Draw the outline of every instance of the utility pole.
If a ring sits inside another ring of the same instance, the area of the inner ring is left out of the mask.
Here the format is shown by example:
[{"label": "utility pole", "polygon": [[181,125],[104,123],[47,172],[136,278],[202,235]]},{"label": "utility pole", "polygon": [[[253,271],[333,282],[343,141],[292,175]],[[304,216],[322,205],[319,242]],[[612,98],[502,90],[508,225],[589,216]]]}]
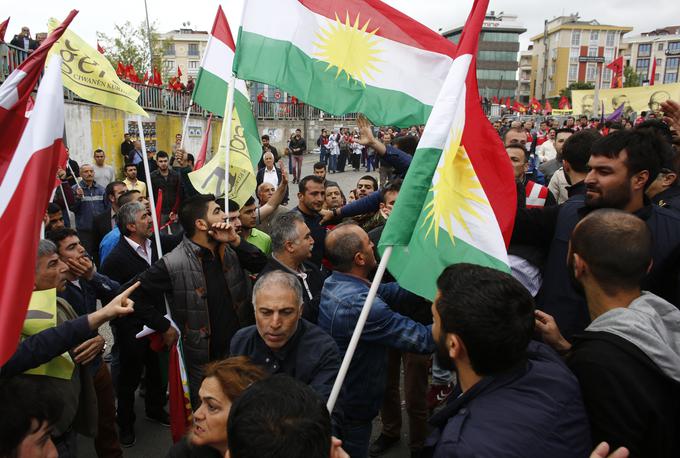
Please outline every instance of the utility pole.
[{"label": "utility pole", "polygon": [[144,0],[146,19],[147,34],[149,49],[149,74],[153,76],[153,50],[151,33],[147,3],[147,0]]},{"label": "utility pole", "polygon": [[549,55],[548,36],[548,21],[547,18],[544,22],[544,31],[543,35],[544,43],[544,61],[543,70],[542,95],[542,99],[545,100],[546,96],[547,76]]}]

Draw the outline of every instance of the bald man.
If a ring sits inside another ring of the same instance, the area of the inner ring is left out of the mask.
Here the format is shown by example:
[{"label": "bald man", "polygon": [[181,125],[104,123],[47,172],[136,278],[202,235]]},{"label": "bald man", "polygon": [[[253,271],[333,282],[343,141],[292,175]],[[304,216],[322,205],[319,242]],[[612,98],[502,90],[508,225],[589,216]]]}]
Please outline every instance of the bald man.
[{"label": "bald man", "polygon": [[[435,345],[431,332],[431,326],[426,326],[394,311],[400,304],[416,301],[418,297],[399,287],[398,283],[385,283],[380,286],[352,360],[345,382],[346,397],[344,406],[346,414],[346,428],[343,446],[351,457],[365,457],[368,451],[372,420],[377,414],[384,398],[388,347],[403,351],[427,354],[434,351]],[[355,224],[341,224],[327,234],[325,245],[325,257],[333,264],[334,272],[325,282],[321,294],[318,325],[332,336],[343,354],[347,348],[370,287],[369,276],[377,264],[372,243],[365,231]]]},{"label": "bald man", "polygon": [[575,335],[572,344],[562,337],[552,316],[537,311],[536,327],[542,332],[544,340],[560,352],[568,354],[567,363],[579,380],[584,402],[590,418],[593,445],[605,440],[613,449],[624,445],[633,456],[678,456],[680,452],[680,438],[677,433],[680,423],[680,312],[675,306],[656,295],[641,289],[642,281],[651,267],[653,246],[651,233],[645,221],[632,214],[612,209],[601,209],[591,213],[578,223],[572,233],[567,263],[573,278],[584,291],[592,323],[582,333]]}]

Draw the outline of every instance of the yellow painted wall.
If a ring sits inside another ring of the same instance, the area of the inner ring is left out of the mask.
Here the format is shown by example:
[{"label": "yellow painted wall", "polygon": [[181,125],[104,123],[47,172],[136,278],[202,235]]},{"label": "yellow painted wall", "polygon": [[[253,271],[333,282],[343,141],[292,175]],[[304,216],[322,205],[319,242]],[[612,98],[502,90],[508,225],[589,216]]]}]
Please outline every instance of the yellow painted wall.
[{"label": "yellow painted wall", "polygon": [[100,148],[106,152],[106,163],[114,167],[117,176],[122,176],[122,169],[124,161],[120,151],[120,145],[123,140],[123,134],[126,130],[125,117],[125,113],[121,111],[109,108],[98,106],[92,106],[90,110],[90,118],[92,145],[92,150]]},{"label": "yellow painted wall", "polygon": [[173,146],[175,143],[175,137],[177,133],[182,133],[183,122],[183,118],[179,116],[161,115],[156,115],[156,139],[157,151],[162,150],[168,152],[171,156]]},{"label": "yellow painted wall", "polygon": [[569,62],[569,55],[570,49],[566,47],[561,47],[557,49],[557,57],[555,71],[553,82],[553,91],[550,92],[549,97],[554,97],[558,96],[560,90],[567,87]]}]

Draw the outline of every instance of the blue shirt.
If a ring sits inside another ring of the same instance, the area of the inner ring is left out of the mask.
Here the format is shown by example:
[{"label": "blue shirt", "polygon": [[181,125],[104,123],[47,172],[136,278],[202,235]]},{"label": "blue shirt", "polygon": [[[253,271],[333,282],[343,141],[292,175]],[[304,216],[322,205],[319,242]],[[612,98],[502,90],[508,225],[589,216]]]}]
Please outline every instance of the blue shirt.
[{"label": "blue shirt", "polygon": [[105,259],[117,244],[120,239],[120,232],[117,226],[104,236],[104,237],[100,243],[99,248],[99,255],[100,265],[102,265]]}]

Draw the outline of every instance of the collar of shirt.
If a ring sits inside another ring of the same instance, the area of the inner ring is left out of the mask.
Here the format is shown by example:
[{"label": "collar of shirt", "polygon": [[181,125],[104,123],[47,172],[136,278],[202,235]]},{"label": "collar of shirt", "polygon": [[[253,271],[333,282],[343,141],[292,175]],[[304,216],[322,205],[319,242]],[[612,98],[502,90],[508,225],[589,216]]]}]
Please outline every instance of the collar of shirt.
[{"label": "collar of shirt", "polygon": [[144,248],[139,244],[126,236],[124,238],[128,244],[132,247],[132,249],[144,259],[146,260],[149,265],[151,265],[151,259],[152,255],[151,248],[151,239],[146,239]]},{"label": "collar of shirt", "polygon": [[[265,362],[273,367],[274,371],[278,371],[291,353],[294,353],[297,348],[299,339],[304,332],[305,324],[300,318],[297,324],[297,328],[295,332],[282,348],[274,352],[270,347],[268,347],[258,332],[256,331],[257,336],[256,338],[258,342],[263,348],[267,356],[265,358]],[[279,362],[279,367],[276,367],[276,362],[271,360],[274,359]]]}]

